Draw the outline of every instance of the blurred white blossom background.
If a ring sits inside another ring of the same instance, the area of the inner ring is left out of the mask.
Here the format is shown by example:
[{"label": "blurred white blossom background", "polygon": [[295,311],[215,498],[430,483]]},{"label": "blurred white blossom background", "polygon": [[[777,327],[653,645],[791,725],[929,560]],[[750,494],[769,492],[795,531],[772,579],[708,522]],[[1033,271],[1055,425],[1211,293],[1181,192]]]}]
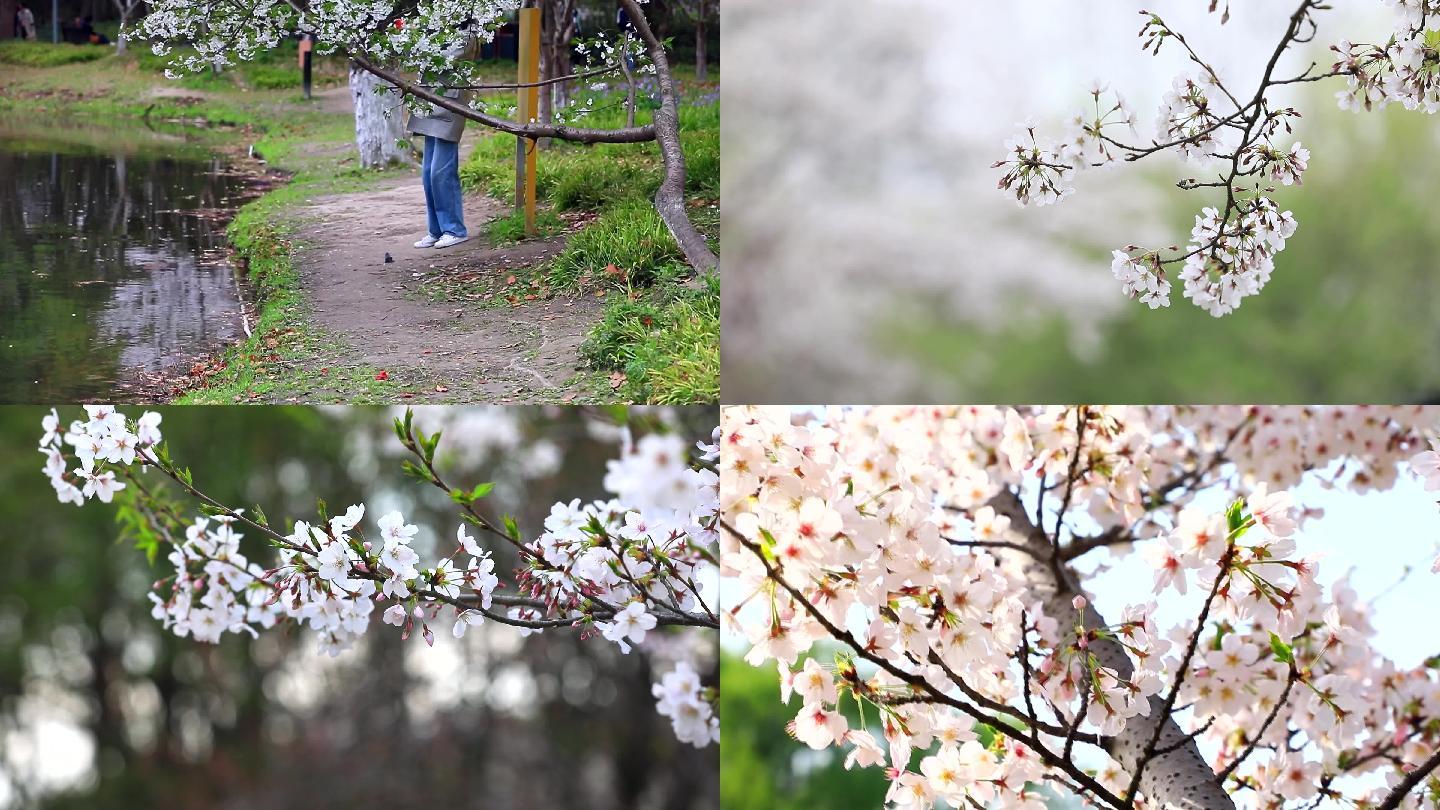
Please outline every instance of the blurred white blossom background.
[{"label": "blurred white blossom background", "polygon": [[[1080,175],[1076,194],[1057,206],[1022,210],[995,186],[1001,172],[990,167],[1026,119],[1058,137],[1064,117],[1084,107],[1092,78],[1122,93],[1138,113],[1138,142],[1149,142],[1161,96],[1177,74],[1195,70],[1177,46],[1153,56],[1139,48],[1140,3],[1070,4],[1029,0],[993,4],[939,0],[727,0],[723,7],[726,114],[722,124],[727,270],[723,307],[723,389],[729,402],[839,402],[1025,400],[1183,401],[1299,399],[1360,401],[1429,398],[1440,388],[1440,332],[1429,314],[1440,310],[1440,284],[1433,269],[1440,238],[1426,188],[1440,181],[1431,155],[1440,141],[1440,119],[1398,109],[1355,116],[1335,109],[1336,79],[1275,94],[1274,102],[1298,106],[1304,116],[1294,136],[1315,152],[1305,186],[1276,196],[1282,208],[1294,207],[1301,226],[1276,268],[1277,285],[1256,297],[1276,298],[1215,322],[1183,301],[1153,313],[1124,298],[1109,272],[1109,251],[1127,244],[1183,245],[1194,215],[1216,195],[1175,189],[1175,180],[1198,175],[1169,154]],[[1143,6],[1161,15],[1241,93],[1251,93],[1294,8],[1289,2],[1235,3],[1224,26],[1205,0],[1158,0]],[[1298,75],[1312,60],[1329,69],[1332,42],[1387,37],[1392,14],[1380,0],[1352,0],[1322,12],[1316,41],[1284,55],[1279,72]],[[1363,214],[1392,221],[1383,237],[1347,211],[1356,257],[1332,249],[1347,230],[1310,215],[1305,205],[1331,211],[1365,175]],[[1395,243],[1397,233],[1412,240],[1398,256],[1374,257],[1400,267],[1382,278],[1363,265],[1373,244]],[[1361,369],[1374,346],[1385,346],[1391,361]],[[1383,174],[1362,163],[1377,153],[1388,155]],[[1357,324],[1358,334],[1335,329],[1337,319]],[[1400,187],[1381,187],[1393,173]]]}]

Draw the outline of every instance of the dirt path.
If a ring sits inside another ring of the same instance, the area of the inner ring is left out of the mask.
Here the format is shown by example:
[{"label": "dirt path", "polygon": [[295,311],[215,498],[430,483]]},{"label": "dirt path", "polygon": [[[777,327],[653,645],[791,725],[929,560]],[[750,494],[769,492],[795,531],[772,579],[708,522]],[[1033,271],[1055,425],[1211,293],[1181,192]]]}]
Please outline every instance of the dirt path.
[{"label": "dirt path", "polygon": [[313,199],[300,213],[295,260],[315,324],[344,345],[336,353],[355,365],[383,369],[406,399],[467,402],[556,401],[581,392],[571,383],[582,364],[578,348],[599,314],[601,303],[591,296],[539,296],[512,306],[501,294],[482,301],[445,299],[434,292],[448,278],[461,277],[472,287],[505,289],[515,272],[538,264],[561,249],[563,237],[492,247],[485,237],[485,222],[504,212],[499,200],[471,194],[465,200],[465,219],[472,240],[447,250],[415,249],[411,244],[426,233],[423,191],[416,177],[389,180],[368,191]]}]

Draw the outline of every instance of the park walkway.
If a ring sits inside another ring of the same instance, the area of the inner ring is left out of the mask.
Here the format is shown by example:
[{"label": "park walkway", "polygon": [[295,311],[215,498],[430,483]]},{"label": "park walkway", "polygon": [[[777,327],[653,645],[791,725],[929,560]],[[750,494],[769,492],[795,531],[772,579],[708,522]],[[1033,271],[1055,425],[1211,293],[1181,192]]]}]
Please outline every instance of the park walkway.
[{"label": "park walkway", "polygon": [[295,262],[314,325],[344,344],[344,355],[357,366],[383,370],[418,401],[501,402],[516,399],[531,401],[562,400],[579,393],[570,384],[582,364],[578,348],[598,317],[602,303],[588,295],[538,296],[515,305],[504,300],[450,300],[434,295],[433,288],[458,275],[474,286],[489,285],[504,290],[508,278],[555,255],[563,246],[564,236],[493,247],[485,237],[485,222],[505,212],[502,203],[488,196],[466,195],[465,218],[472,240],[447,250],[415,249],[411,244],[425,233],[422,185],[416,177],[392,178],[363,191],[316,198],[297,211]]}]

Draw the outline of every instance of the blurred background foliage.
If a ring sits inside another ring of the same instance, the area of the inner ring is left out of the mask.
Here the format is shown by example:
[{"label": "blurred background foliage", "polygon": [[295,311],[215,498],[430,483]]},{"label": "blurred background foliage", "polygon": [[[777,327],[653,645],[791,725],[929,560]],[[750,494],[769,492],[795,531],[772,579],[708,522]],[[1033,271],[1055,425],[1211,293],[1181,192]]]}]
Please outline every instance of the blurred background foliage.
[{"label": "blurred background foliage", "polygon": [[[566,631],[521,638],[515,629],[486,624],[457,642],[444,615],[436,623],[436,648],[376,627],[351,651],[334,660],[318,655],[314,640],[294,628],[272,630],[256,640],[230,634],[217,646],[176,639],[149,616],[148,587],[169,569],[163,556],[150,568],[142,553],[118,541],[114,507],[92,502],[82,509],[57,503],[31,449],[38,442],[41,408],[0,407],[0,545],[6,565],[0,566],[0,807],[79,808],[495,807],[714,808],[719,754],[680,745],[654,707],[651,676],[671,665]],[[224,503],[261,506],[274,524],[313,517],[319,496],[334,510],[364,501],[369,523],[392,507],[423,528],[416,547],[431,560],[435,542],[451,542],[458,519],[445,494],[403,478],[388,411],[356,408],[163,408],[165,436],[177,461],[191,466],[198,486]],[[614,428],[594,429],[593,416],[575,408],[422,410],[416,426],[448,428],[438,457],[458,483],[497,482],[486,507],[515,516],[526,535],[536,534],[555,500],[600,496],[605,460],[616,454]],[[668,410],[666,420],[694,438],[707,438],[716,418],[712,408]],[[668,634],[670,646],[714,647],[714,634]],[[503,582],[516,561],[501,550],[497,567]]]}]

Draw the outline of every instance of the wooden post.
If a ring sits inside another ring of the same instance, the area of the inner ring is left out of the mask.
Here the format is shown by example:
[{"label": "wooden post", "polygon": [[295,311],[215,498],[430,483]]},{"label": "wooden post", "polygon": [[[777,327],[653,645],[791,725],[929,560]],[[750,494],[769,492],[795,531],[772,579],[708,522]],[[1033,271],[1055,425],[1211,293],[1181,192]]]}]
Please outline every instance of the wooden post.
[{"label": "wooden post", "polygon": [[[518,71],[517,118],[521,123],[532,123],[538,119],[538,96],[541,9],[534,7],[519,9],[520,30],[519,35]],[[536,139],[517,136],[516,195],[517,212],[523,206],[526,234],[534,236],[536,232]]]}]

